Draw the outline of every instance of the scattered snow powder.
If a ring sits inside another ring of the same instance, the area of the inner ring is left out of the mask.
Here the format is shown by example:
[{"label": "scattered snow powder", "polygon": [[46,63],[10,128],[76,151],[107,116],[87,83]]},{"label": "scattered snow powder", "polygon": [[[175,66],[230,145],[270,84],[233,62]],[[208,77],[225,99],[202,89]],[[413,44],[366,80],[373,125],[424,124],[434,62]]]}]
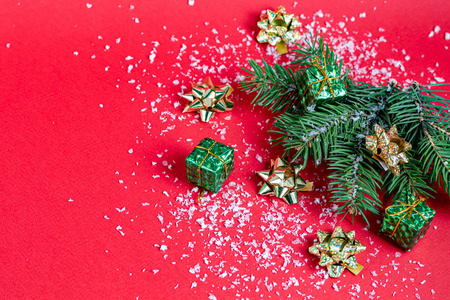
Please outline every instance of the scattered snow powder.
[{"label": "scattered snow powder", "polygon": [[189,269],[189,272],[193,274],[201,272],[200,271],[200,264],[196,264],[194,267]]}]

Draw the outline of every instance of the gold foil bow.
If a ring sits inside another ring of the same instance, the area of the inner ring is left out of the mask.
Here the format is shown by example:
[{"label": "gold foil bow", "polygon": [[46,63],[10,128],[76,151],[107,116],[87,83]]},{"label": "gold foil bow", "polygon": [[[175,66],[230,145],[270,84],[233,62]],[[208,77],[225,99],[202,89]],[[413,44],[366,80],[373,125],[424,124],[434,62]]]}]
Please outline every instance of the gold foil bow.
[{"label": "gold foil bow", "polygon": [[232,93],[233,89],[229,84],[218,86],[214,86],[209,76],[207,77],[202,84],[199,85],[191,81],[192,88],[191,92],[181,96],[190,102],[184,109],[182,113],[198,111],[200,112],[201,121],[205,122],[209,122],[215,112],[223,112],[231,110],[235,104],[232,101],[228,100],[228,96]]},{"label": "gold foil bow", "polygon": [[310,191],[313,186],[313,182],[305,182],[299,175],[303,167],[299,164],[291,164],[288,159],[277,158],[276,160],[271,160],[271,169],[257,172],[257,173],[265,182],[259,192],[260,195],[272,195],[283,199],[288,204],[293,204],[298,203],[298,191]]},{"label": "gold foil bow", "polygon": [[377,124],[374,128],[375,130],[375,135],[366,136],[366,145],[367,149],[374,153],[373,158],[379,161],[381,165],[385,170],[390,169],[395,176],[400,175],[400,168],[399,164],[408,162],[409,161],[405,153],[413,148],[410,143],[399,137],[396,125],[393,125],[387,133],[382,127]]},{"label": "gold foil bow", "polygon": [[298,19],[294,14],[287,14],[285,9],[283,6],[279,6],[277,11],[272,11],[268,9],[266,13],[260,16],[261,20],[257,24],[260,29],[261,29],[257,36],[257,41],[260,43],[268,43],[273,46],[277,46],[278,53],[283,54],[287,53],[286,43],[300,40],[301,36],[299,32],[295,29],[301,26],[301,24]]},{"label": "gold foil bow", "polygon": [[340,277],[345,269],[346,268],[354,274],[357,275],[363,268],[363,266],[357,263],[355,255],[365,250],[366,246],[362,245],[359,241],[355,240],[355,231],[344,232],[340,226],[337,226],[332,233],[319,230],[317,234],[320,243],[315,244],[309,248],[309,252],[314,255],[320,257],[319,265],[327,267],[329,276],[335,278]]}]

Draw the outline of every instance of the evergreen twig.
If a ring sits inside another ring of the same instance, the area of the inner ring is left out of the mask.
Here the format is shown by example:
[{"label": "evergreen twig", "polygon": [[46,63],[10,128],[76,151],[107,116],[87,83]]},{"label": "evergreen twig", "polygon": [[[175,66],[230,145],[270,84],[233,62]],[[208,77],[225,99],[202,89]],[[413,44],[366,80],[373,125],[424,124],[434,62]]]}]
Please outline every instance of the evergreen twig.
[{"label": "evergreen twig", "polygon": [[329,169],[335,171],[328,177],[333,180],[330,184],[333,187],[329,190],[334,194],[330,200],[341,205],[337,210],[337,214],[344,214],[343,219],[350,213],[353,219],[355,215],[360,214],[369,225],[365,212],[367,210],[378,215],[378,208],[382,208],[382,203],[377,192],[380,188],[381,176],[379,172],[369,163],[372,159],[365,148],[364,140],[360,138],[354,137],[353,138],[334,146],[329,160]]},{"label": "evergreen twig", "polygon": [[[389,112],[393,117],[394,122],[399,127],[400,131],[413,146],[418,148],[417,155],[420,160],[422,172],[426,174],[430,173],[429,180],[432,184],[443,185],[446,192],[450,195],[450,186],[449,182],[450,178],[450,153],[449,116],[450,104],[447,100],[435,94],[436,91],[426,89],[425,86],[415,83],[409,87],[399,91],[388,100],[392,103]],[[426,87],[433,87],[431,84]]]},{"label": "evergreen twig", "polygon": [[[338,65],[339,74],[342,74],[342,62],[328,45],[316,34],[310,34],[304,41],[305,45],[298,45],[298,49],[293,50],[296,59],[292,65],[299,68],[294,70],[277,65],[270,66],[263,59],[263,68],[253,60],[249,61],[252,71],[246,69],[246,78],[241,85],[242,89],[257,93],[252,103],[264,106],[275,112],[281,113],[274,123],[276,130],[270,131],[279,135],[273,142],[284,146],[286,153],[294,151],[293,159],[302,157],[306,166],[309,159],[314,159],[315,165],[328,161],[330,169],[334,171],[330,176],[331,182],[332,201],[339,205],[337,213],[346,216],[349,212],[353,216],[359,214],[368,222],[365,212],[369,211],[376,214],[382,205],[378,193],[381,189],[385,189],[385,194],[395,200],[404,191],[429,197],[436,191],[427,183],[442,185],[450,196],[450,101],[437,94],[444,91],[431,89],[449,84],[420,85],[415,83],[406,88],[391,84],[374,86],[366,83],[355,81],[348,77],[348,70],[342,77],[347,88],[347,98],[337,102],[308,104],[301,97],[302,87],[299,80],[303,70],[308,67],[313,59],[325,60],[327,65]],[[383,172],[366,148],[364,140],[366,136],[374,134],[373,128],[376,123],[386,129],[396,124],[400,136],[412,144],[413,149],[407,152],[409,162],[401,165],[400,176],[395,176],[389,171]]]},{"label": "evergreen twig", "polygon": [[242,90],[251,92],[256,94],[251,104],[267,107],[274,112],[280,112],[288,108],[292,110],[298,107],[304,107],[306,104],[302,101],[301,96],[299,80],[300,73],[296,70],[295,72],[290,69],[277,64],[273,66],[268,65],[264,59],[263,64],[264,68],[260,66],[253,60],[249,60],[249,63],[252,68],[252,70],[241,68],[247,73],[243,75],[247,78],[241,83],[240,87]]},{"label": "evergreen twig", "polygon": [[364,112],[360,112],[350,105],[346,104],[342,104],[338,106],[331,104],[324,104],[318,107],[312,106],[300,116],[295,114],[285,113],[276,118],[274,125],[280,130],[269,131],[281,135],[273,141],[276,143],[281,143],[285,148],[288,153],[291,150],[296,150],[293,159],[301,156],[304,160],[304,165],[306,165],[310,156],[314,158],[315,165],[320,164],[323,160],[327,158],[331,147],[335,145],[337,140],[337,136],[345,132],[346,137],[354,134],[353,128],[358,127],[357,123],[362,121],[361,117]]}]

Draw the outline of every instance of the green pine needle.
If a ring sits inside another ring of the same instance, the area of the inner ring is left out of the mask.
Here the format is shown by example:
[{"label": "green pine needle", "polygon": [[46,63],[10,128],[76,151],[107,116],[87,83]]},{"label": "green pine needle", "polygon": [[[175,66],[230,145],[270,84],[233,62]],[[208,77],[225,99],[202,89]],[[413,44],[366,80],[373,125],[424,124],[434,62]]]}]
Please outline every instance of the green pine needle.
[{"label": "green pine needle", "polygon": [[312,155],[316,166],[329,156],[330,148],[336,144],[338,136],[345,132],[346,136],[354,136],[354,127],[359,127],[363,119],[361,117],[364,113],[357,110],[351,105],[343,104],[339,105],[329,104],[325,104],[315,107],[314,105],[300,116],[296,114],[285,113],[276,118],[274,125],[280,130],[269,131],[281,135],[273,142],[280,143],[285,147],[286,151],[296,150],[293,159],[300,157],[304,159],[305,166]]},{"label": "green pine needle", "polygon": [[253,70],[242,68],[247,73],[243,75],[247,78],[240,83],[240,89],[256,94],[251,104],[267,107],[274,112],[280,112],[288,108],[294,110],[299,107],[305,107],[306,103],[301,98],[301,88],[299,84],[300,73],[276,64],[273,66],[268,65],[264,59],[263,64],[264,68],[260,66],[253,60],[249,60],[249,63]]},{"label": "green pine needle", "polygon": [[421,163],[421,168],[422,172],[429,175],[429,181],[433,184],[443,185],[446,192],[450,195],[450,112],[450,104],[448,100],[436,94],[438,91],[427,89],[436,85],[430,85],[424,86],[416,83],[406,88],[399,90],[387,100],[391,103],[389,112],[393,117],[393,121],[397,126],[401,135],[417,149],[417,156]]},{"label": "green pine needle", "polygon": [[384,174],[383,183],[384,181],[383,187],[385,190],[386,196],[389,197],[393,196],[393,201],[397,200],[397,197],[401,195],[404,190],[405,190],[412,194],[416,194],[421,195],[425,197],[433,198],[432,193],[436,192],[426,183],[429,181],[429,177],[421,171],[420,166],[420,162],[412,157],[409,157],[409,162],[401,165],[401,171],[399,176],[394,176],[392,172],[389,171]]},{"label": "green pine needle", "polygon": [[369,211],[375,214],[379,213],[377,208],[381,208],[382,204],[377,192],[380,188],[380,184],[382,180],[380,173],[375,169],[371,163],[373,160],[365,148],[364,139],[354,137],[346,141],[340,141],[340,143],[334,146],[329,160],[329,169],[335,171],[328,177],[333,180],[330,184],[332,187],[330,190],[333,194],[331,201],[341,205],[337,210],[336,214],[344,214],[344,218],[350,212],[353,220],[354,215],[361,214],[369,226],[369,223],[364,212]]},{"label": "green pine needle", "polygon": [[314,59],[318,58],[320,63],[323,65],[325,60],[326,65],[337,65],[339,61],[339,68],[338,66],[339,73],[341,73],[343,60],[339,60],[337,56],[331,47],[326,43],[324,41],[322,36],[319,37],[317,33],[314,36],[311,32],[310,35],[304,40],[305,46],[301,45],[297,43],[298,49],[292,49],[295,54],[291,55],[297,58],[291,65],[301,68],[305,68],[309,66]]}]

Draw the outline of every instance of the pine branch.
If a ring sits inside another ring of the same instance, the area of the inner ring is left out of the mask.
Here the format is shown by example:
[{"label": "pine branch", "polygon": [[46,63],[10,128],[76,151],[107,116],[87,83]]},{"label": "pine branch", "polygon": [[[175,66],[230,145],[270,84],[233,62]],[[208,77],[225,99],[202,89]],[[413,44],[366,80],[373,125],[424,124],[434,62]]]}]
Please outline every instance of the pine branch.
[{"label": "pine branch", "polygon": [[425,89],[425,87],[418,84],[414,84],[409,87],[399,91],[388,100],[392,103],[389,112],[393,116],[393,120],[405,137],[414,147],[418,147],[418,157],[420,157],[422,171],[427,174],[430,173],[430,181],[439,185],[443,184],[445,190],[450,196],[450,168],[449,164],[450,158],[450,130],[449,115],[450,105],[448,100],[437,95],[435,91]]},{"label": "pine branch", "polygon": [[385,112],[386,102],[389,92],[393,88],[384,86],[376,87],[363,83],[353,82],[349,82],[349,96],[345,103],[333,104],[311,105],[301,116],[291,113],[285,113],[278,117],[273,125],[281,130],[270,131],[281,135],[274,140],[276,144],[280,143],[285,147],[286,151],[296,150],[293,159],[300,157],[304,159],[305,166],[312,155],[316,165],[320,164],[322,160],[327,158],[331,149],[336,143],[337,136],[343,134],[344,139],[353,137],[358,132],[368,134],[375,123],[383,124],[389,121]]},{"label": "pine branch", "polygon": [[331,104],[324,104],[320,106],[312,106],[301,116],[289,113],[285,113],[277,118],[274,124],[279,130],[270,132],[282,135],[273,141],[282,144],[288,153],[291,150],[296,150],[293,159],[301,156],[304,160],[305,166],[312,155],[316,165],[320,164],[322,160],[327,158],[329,154],[330,148],[336,144],[338,136],[345,133],[346,137],[354,135],[353,128],[359,127],[358,123],[364,121],[361,117],[363,113],[351,106],[346,104],[335,105]]},{"label": "pine branch", "polygon": [[[299,57],[291,64],[301,68],[295,71],[277,64],[273,66],[268,65],[263,58],[263,66],[258,65],[255,60],[249,60],[250,69],[242,68],[245,72],[243,75],[247,78],[240,83],[240,89],[256,94],[251,104],[267,107],[274,112],[280,112],[284,111],[291,112],[301,112],[309,106],[308,100],[302,97],[302,92],[305,87],[302,87],[300,78],[305,68],[311,65],[311,61],[317,58],[322,65],[325,59],[326,65],[337,65],[338,59],[331,47],[327,44],[323,42],[323,36],[319,38],[317,34],[313,36],[311,32],[310,38],[305,40],[306,46],[298,45],[299,49],[294,49],[294,56]],[[338,73],[341,74],[342,70],[342,59],[338,66]],[[342,76],[347,79],[349,70]],[[322,49],[325,51],[323,54]]]},{"label": "pine branch", "polygon": [[[313,158],[316,166],[327,159],[333,172],[330,176],[332,180],[332,201],[340,205],[337,214],[361,214],[368,224],[365,212],[369,211],[376,214],[382,205],[378,195],[381,183],[387,195],[397,197],[405,190],[428,197],[432,197],[433,188],[427,185],[428,182],[442,184],[450,195],[450,102],[437,94],[443,91],[427,89],[438,85],[422,86],[416,83],[405,89],[394,84],[376,86],[352,80],[348,75],[348,71],[342,76],[347,89],[347,97],[336,103],[315,103],[309,106],[302,97],[301,75],[304,70],[311,66],[311,62],[317,58],[319,64],[338,65],[338,58],[332,48],[323,41],[323,37],[311,34],[294,52],[296,59],[292,65],[300,68],[295,71],[278,65],[270,66],[263,60],[262,67],[253,60],[249,61],[252,70],[246,70],[246,79],[241,84],[241,89],[257,93],[252,103],[267,107],[274,112],[282,112],[274,124],[277,130],[270,131],[279,135],[273,142],[285,146],[285,155],[294,150],[293,160],[301,156],[305,164]],[[389,171],[382,177],[383,171],[365,147],[364,139],[368,135],[372,135],[375,123],[385,128],[396,124],[400,135],[413,145],[413,149],[408,152],[410,159],[409,163],[401,165],[401,176],[395,176]],[[342,74],[342,59],[338,71]]]},{"label": "pine branch", "polygon": [[389,116],[386,112],[388,105],[387,100],[391,93],[397,89],[392,85],[375,87],[369,84],[354,81],[349,78],[347,83],[348,87],[348,96],[346,102],[351,103],[363,113],[361,120],[354,128],[354,133],[350,135],[344,135],[344,139],[334,146],[329,159],[331,169],[336,171],[328,177],[335,180],[330,184],[336,186],[331,189],[333,193],[332,201],[341,204],[337,211],[337,214],[344,214],[344,218],[349,212],[352,216],[352,221],[355,215],[360,214],[369,225],[365,212],[368,211],[378,215],[378,209],[382,207],[382,203],[378,196],[378,192],[382,178],[378,166],[378,162],[371,157],[372,154],[366,149],[365,140],[366,136],[372,134],[374,124],[390,124]]},{"label": "pine branch", "polygon": [[432,123],[428,123],[429,127],[430,126],[434,129],[442,133],[448,137],[446,138],[450,138],[450,131],[447,131],[446,129],[439,127]]},{"label": "pine branch", "polygon": [[391,95],[397,92],[399,88],[392,84],[385,86],[381,85],[375,86],[366,83],[355,81],[348,77],[346,81],[348,91],[347,96],[346,103],[352,103],[363,109],[367,110],[369,112],[369,119],[375,119],[381,125],[391,125],[391,120],[387,112],[388,104],[389,106],[388,100]]},{"label": "pine branch", "polygon": [[[342,60],[338,60],[337,56],[329,45],[323,41],[323,36],[319,37],[317,31],[314,35],[311,31],[304,41],[305,45],[304,46],[300,44],[296,43],[299,48],[291,50],[296,54],[291,55],[297,58],[292,62],[292,66],[298,67],[302,69],[308,67],[314,59],[319,58],[319,63],[324,64],[324,57],[325,59],[326,65],[337,65],[339,61],[339,65],[338,69],[339,75],[342,70]],[[326,53],[323,56],[323,51]]]},{"label": "pine branch", "polygon": [[340,204],[336,214],[344,214],[344,218],[350,212],[353,221],[354,215],[361,214],[369,226],[369,223],[364,211],[369,211],[375,214],[379,213],[377,207],[382,208],[382,203],[378,196],[377,190],[380,188],[381,176],[379,172],[369,162],[373,161],[369,153],[365,148],[364,135],[360,135],[344,141],[343,139],[338,144],[334,146],[329,160],[329,169],[335,171],[328,177],[334,180],[329,184],[333,186],[330,190],[333,194],[331,201]]},{"label": "pine branch", "polygon": [[430,194],[435,192],[427,183],[429,180],[429,176],[421,171],[420,166],[420,162],[412,157],[409,157],[409,162],[405,164],[401,165],[401,171],[399,176],[395,176],[389,171],[384,174],[383,183],[384,181],[383,188],[387,197],[391,197],[393,195],[393,200],[394,202],[401,193],[405,190],[412,194],[416,194],[421,195],[427,197],[434,197]]},{"label": "pine branch", "polygon": [[425,126],[424,131],[426,137],[419,144],[419,153],[424,172],[430,172],[431,180],[433,182],[437,182],[439,186],[443,185],[446,192],[450,195],[450,139],[439,131],[434,130],[434,132]]},{"label": "pine branch", "polygon": [[267,107],[274,112],[280,112],[286,109],[292,111],[299,107],[305,108],[307,105],[306,101],[301,99],[301,91],[299,76],[300,78],[300,74],[297,70],[295,72],[290,69],[277,64],[273,66],[268,65],[263,58],[263,64],[264,68],[260,66],[253,60],[248,60],[252,70],[241,68],[248,73],[243,75],[247,78],[240,83],[240,89],[253,93],[257,93],[252,102],[252,104]]}]

